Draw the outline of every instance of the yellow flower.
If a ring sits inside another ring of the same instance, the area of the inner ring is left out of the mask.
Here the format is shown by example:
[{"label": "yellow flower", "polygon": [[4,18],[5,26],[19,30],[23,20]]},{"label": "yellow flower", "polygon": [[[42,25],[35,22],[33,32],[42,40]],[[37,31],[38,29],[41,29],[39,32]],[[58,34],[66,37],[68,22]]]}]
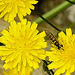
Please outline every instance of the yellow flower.
[{"label": "yellow flower", "polygon": [[21,21],[22,20],[24,15],[25,17],[27,14],[30,15],[31,11],[30,9],[34,10],[34,6],[31,4],[37,4],[38,1],[34,0],[0,0],[0,13],[1,11],[0,17],[1,19],[4,15],[4,20],[9,21],[9,22],[13,20],[14,18],[15,16],[16,18],[16,13]]},{"label": "yellow flower", "polygon": [[64,46],[59,49],[54,45],[52,46],[54,47],[52,47],[50,52],[47,52],[47,55],[49,55],[49,60],[52,61],[54,61],[47,67],[50,69],[56,69],[56,71],[54,75],[60,75],[60,74],[65,72],[65,75],[69,75],[73,72],[75,71],[75,34],[72,34],[72,32],[70,28],[68,29],[66,29],[66,35],[63,31],[58,34],[58,38],[59,44],[63,45],[61,46]]},{"label": "yellow flower", "polygon": [[45,50],[42,48],[46,48],[47,44],[44,39],[45,35],[46,37],[45,31],[44,31],[40,33],[38,33],[39,31],[35,28],[37,28],[37,24],[34,22],[31,26],[31,22],[29,20],[27,24],[27,20],[25,19],[23,19],[21,23],[19,22],[17,23],[14,21],[11,22],[8,30],[5,30],[5,28],[2,32],[3,36],[0,38],[0,42],[6,45],[4,46],[0,46],[0,55],[2,60],[5,60],[5,63],[3,67],[6,69],[12,69],[16,67],[17,67],[18,71],[22,70],[20,71],[24,72],[24,70],[28,67],[36,69],[39,67],[38,63],[40,63],[40,59],[45,59],[46,55],[45,54]]},{"label": "yellow flower", "polygon": [[[3,74],[4,75],[21,75],[21,72],[18,72],[17,74],[17,69],[15,69],[17,68],[5,71],[4,69]],[[29,68],[28,67],[25,71],[25,74],[23,75],[32,75],[33,72],[34,71]]]}]

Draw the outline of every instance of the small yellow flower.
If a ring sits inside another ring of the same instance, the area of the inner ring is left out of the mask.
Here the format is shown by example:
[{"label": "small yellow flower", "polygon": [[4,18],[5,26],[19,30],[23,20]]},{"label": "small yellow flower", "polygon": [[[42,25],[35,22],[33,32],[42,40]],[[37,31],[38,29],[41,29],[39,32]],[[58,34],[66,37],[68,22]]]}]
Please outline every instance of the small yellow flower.
[{"label": "small yellow flower", "polygon": [[30,9],[34,10],[34,6],[31,4],[37,4],[38,1],[34,0],[0,0],[0,13],[1,11],[0,17],[1,19],[4,15],[4,20],[9,21],[9,22],[13,20],[14,18],[14,16],[15,18],[17,14],[19,18],[21,20],[22,20],[24,15],[25,17],[27,14],[30,15],[31,11]]},{"label": "small yellow flower", "polygon": [[70,28],[68,29],[66,29],[66,35],[64,32],[60,32],[58,35],[58,39],[59,43],[64,47],[61,47],[59,50],[54,44],[53,47],[50,49],[53,51],[47,52],[47,55],[49,55],[49,60],[52,61],[54,61],[47,67],[50,69],[57,69],[54,75],[60,75],[60,74],[65,72],[65,75],[69,75],[73,72],[75,71],[75,34],[72,34],[72,32]]},{"label": "small yellow flower", "polygon": [[[3,71],[3,75],[21,75],[21,72],[17,72],[17,68],[13,69],[5,71],[6,70]],[[25,70],[25,74],[23,75],[32,75],[33,72],[34,71],[29,68],[28,68]]]},{"label": "small yellow flower", "polygon": [[21,23],[19,22],[17,23],[14,21],[11,22],[8,30],[5,30],[5,28],[2,32],[3,36],[0,38],[0,42],[6,45],[4,46],[0,46],[0,55],[2,60],[5,60],[5,63],[3,67],[6,69],[12,69],[16,67],[17,67],[18,71],[22,70],[20,71],[24,72],[24,70],[28,67],[30,67],[36,69],[39,67],[38,63],[40,63],[40,59],[45,59],[46,55],[45,54],[45,50],[42,49],[45,48],[46,48],[47,44],[44,39],[45,35],[46,37],[45,31],[44,31],[40,33],[38,33],[39,31],[35,28],[37,28],[37,24],[34,22],[31,26],[31,22],[29,20],[27,24],[27,20],[25,19],[23,19]]}]

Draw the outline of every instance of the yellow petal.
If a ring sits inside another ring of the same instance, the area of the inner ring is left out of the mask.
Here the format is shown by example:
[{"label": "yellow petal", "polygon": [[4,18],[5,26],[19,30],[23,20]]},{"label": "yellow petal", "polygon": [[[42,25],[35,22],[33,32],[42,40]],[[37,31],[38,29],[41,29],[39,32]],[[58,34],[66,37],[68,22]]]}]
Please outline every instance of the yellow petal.
[{"label": "yellow petal", "polygon": [[72,34],[71,28],[67,29],[66,30],[66,34],[69,38]]}]

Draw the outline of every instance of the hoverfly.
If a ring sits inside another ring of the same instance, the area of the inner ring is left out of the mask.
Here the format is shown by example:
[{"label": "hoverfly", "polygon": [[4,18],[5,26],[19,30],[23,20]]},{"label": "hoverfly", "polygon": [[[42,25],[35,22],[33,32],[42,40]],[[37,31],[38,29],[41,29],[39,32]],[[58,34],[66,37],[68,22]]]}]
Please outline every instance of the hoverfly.
[{"label": "hoverfly", "polygon": [[51,41],[52,42],[58,47],[59,50],[62,46],[60,43],[59,45],[59,43],[55,36],[51,33],[46,30],[45,31],[45,32],[48,37]]}]

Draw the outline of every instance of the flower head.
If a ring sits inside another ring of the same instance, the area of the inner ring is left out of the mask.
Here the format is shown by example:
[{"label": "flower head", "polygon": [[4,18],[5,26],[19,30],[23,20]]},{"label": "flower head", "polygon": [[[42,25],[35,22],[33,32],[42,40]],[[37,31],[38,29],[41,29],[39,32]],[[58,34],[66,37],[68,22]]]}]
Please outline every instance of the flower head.
[{"label": "flower head", "polygon": [[[17,68],[9,70],[6,70],[8,71],[3,70],[3,75],[21,75],[21,72],[17,72]],[[25,70],[25,74],[23,75],[32,75],[33,71],[34,70],[30,70],[30,68],[28,68]]]},{"label": "flower head", "polygon": [[75,34],[72,35],[72,32],[70,28],[68,29],[66,29],[66,35],[64,32],[60,32],[58,35],[58,38],[59,44],[63,45],[62,46],[59,50],[58,47],[57,48],[54,44],[53,47],[50,49],[53,50],[48,53],[47,51],[47,53],[49,56],[49,60],[52,61],[54,61],[47,67],[50,69],[57,69],[55,73],[55,75],[60,75],[60,74],[65,72],[65,75],[71,75],[69,74],[75,71]]},{"label": "flower head", "polygon": [[8,21],[6,20],[10,21],[9,22],[13,20],[14,18],[14,16],[15,18],[17,14],[19,18],[21,20],[22,20],[24,15],[25,17],[27,14],[30,15],[31,11],[30,9],[34,10],[34,6],[31,4],[35,4],[39,1],[33,0],[0,0],[0,13],[1,11],[0,17],[1,19],[4,15],[4,20]]},{"label": "flower head", "polygon": [[0,38],[0,42],[4,44],[6,46],[0,46],[0,55],[2,60],[5,60],[5,63],[3,67],[6,69],[12,69],[16,67],[17,67],[18,71],[20,71],[20,70],[24,72],[25,69],[29,67],[32,68],[37,69],[39,67],[38,63],[40,63],[40,59],[45,59],[46,55],[45,57],[45,50],[42,49],[45,48],[46,48],[47,44],[44,39],[44,38],[46,35],[44,31],[40,33],[38,33],[39,31],[35,28],[37,28],[37,24],[34,22],[31,26],[31,22],[29,20],[27,24],[27,22],[26,18],[25,20],[24,18],[20,24],[20,22],[16,23],[15,21],[12,21],[10,25],[8,30],[5,30],[5,28],[2,32],[3,36]]}]

